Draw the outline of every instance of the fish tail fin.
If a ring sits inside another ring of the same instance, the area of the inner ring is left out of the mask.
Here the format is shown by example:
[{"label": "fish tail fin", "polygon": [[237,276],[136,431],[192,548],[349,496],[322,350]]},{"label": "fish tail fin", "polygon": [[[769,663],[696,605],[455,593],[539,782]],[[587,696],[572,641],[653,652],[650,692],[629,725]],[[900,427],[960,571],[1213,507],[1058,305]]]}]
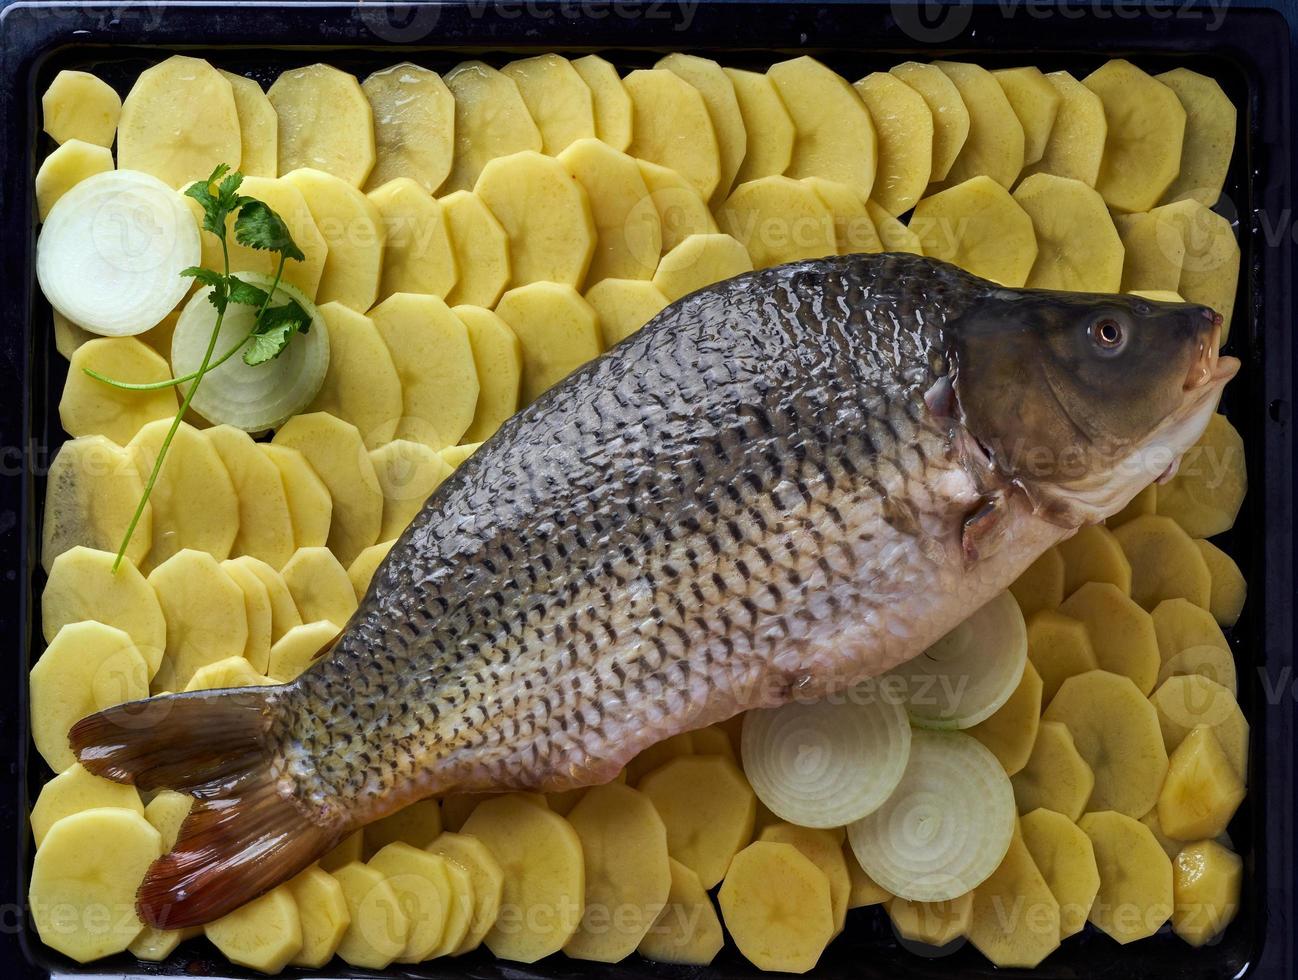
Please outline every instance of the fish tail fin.
[{"label": "fish tail fin", "polygon": [[113,707],[78,721],[69,734],[71,746],[84,767],[92,773],[147,790],[166,788],[189,793],[196,801],[182,825],[174,847],[150,866],[137,895],[137,909],[144,923],[164,930],[205,924],[254,899],[300,871],[339,841],[344,830],[314,823],[278,783],[269,731],[275,710],[270,688],[194,692]]}]

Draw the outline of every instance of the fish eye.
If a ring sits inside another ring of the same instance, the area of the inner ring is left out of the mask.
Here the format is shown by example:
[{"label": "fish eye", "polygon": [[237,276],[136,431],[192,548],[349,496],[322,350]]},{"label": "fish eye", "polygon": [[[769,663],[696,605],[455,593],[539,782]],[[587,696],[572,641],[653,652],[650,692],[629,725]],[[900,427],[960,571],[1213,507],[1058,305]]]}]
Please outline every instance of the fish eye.
[{"label": "fish eye", "polygon": [[1091,340],[1101,353],[1112,354],[1120,350],[1125,341],[1125,332],[1121,324],[1113,318],[1107,317],[1093,322],[1090,326],[1088,332]]}]

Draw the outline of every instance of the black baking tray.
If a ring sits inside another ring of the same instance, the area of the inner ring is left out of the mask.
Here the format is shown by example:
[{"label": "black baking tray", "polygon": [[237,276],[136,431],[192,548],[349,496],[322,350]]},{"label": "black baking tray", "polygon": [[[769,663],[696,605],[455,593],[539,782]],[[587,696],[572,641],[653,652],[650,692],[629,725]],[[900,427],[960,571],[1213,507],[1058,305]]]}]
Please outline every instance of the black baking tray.
[{"label": "black baking tray", "polygon": [[[812,53],[851,79],[909,58],[962,57],[995,67],[1028,63],[1085,74],[1110,57],[1129,57],[1152,72],[1183,65],[1216,76],[1240,110],[1238,141],[1221,211],[1238,224],[1243,266],[1229,350],[1243,359],[1243,371],[1227,391],[1224,409],[1245,438],[1250,488],[1238,525],[1223,542],[1247,575],[1250,600],[1231,638],[1240,666],[1240,700],[1252,727],[1249,795],[1229,830],[1247,870],[1240,914],[1216,944],[1194,951],[1169,931],[1124,949],[1093,930],[1067,941],[1035,971],[1013,971],[1041,978],[1210,978],[1295,976],[1294,766],[1293,489],[1292,228],[1290,224],[1291,92],[1288,25],[1276,11],[1178,3],[929,5],[879,4],[630,2],[586,0],[440,4],[18,3],[0,11],[0,265],[7,273],[0,291],[0,590],[0,635],[11,637],[6,680],[0,687],[0,945],[0,968],[11,977],[246,976],[199,940],[186,944],[163,965],[143,964],[126,955],[81,967],[42,946],[25,912],[25,895],[33,848],[27,823],[30,805],[48,773],[30,746],[26,717],[27,671],[39,648],[39,523],[45,471],[62,438],[56,406],[66,367],[54,350],[49,309],[34,287],[34,172],[50,145],[40,132],[39,95],[60,68],[91,69],[125,93],[140,70],[179,50],[268,83],[283,69],[322,60],[361,74],[407,58],[441,70],[468,56],[499,63],[523,51],[600,52],[622,68],[649,65],[667,50],[688,50],[757,69],[794,54]],[[881,909],[856,909],[813,973],[826,978],[970,978],[1002,973],[967,946],[925,958],[900,947]],[[486,952],[375,974],[336,962],[310,975],[508,978],[732,978],[761,976],[730,947],[707,969],[660,966],[635,958],[613,967],[556,957],[530,967],[495,961]]]}]

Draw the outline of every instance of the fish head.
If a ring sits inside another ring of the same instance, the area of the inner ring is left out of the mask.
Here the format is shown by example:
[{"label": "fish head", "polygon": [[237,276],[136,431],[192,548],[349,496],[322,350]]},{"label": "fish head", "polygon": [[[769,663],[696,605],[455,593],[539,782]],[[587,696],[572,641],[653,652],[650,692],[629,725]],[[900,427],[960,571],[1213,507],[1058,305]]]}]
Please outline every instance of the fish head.
[{"label": "fish head", "polygon": [[1238,359],[1219,355],[1222,316],[1196,304],[1157,302],[1130,295],[1098,295],[1037,290],[994,289],[983,296],[954,323],[954,387],[962,421],[999,475],[1025,490],[1039,512],[1071,527],[1096,522],[1119,511],[1144,487],[1173,471],[1181,455],[1196,442],[1216,408],[1223,388],[1240,367]]}]

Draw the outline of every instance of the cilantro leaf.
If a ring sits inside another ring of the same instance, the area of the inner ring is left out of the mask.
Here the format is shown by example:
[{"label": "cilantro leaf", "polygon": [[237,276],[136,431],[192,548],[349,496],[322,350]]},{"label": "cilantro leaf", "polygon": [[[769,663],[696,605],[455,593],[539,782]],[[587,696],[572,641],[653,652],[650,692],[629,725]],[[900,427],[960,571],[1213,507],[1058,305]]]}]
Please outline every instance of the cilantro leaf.
[{"label": "cilantro leaf", "polygon": [[239,304],[260,308],[268,299],[268,294],[259,287],[231,275],[229,283],[229,301]]},{"label": "cilantro leaf", "polygon": [[238,243],[254,249],[277,252],[290,259],[302,261],[306,258],[293,239],[286,224],[278,214],[262,201],[244,198],[235,223],[235,238]]},{"label": "cilantro leaf", "polygon": [[193,278],[205,285],[216,287],[225,277],[213,270],[200,267],[190,267],[183,270],[180,274],[182,277]]},{"label": "cilantro leaf", "polygon": [[284,323],[271,328],[268,332],[255,334],[249,340],[243,354],[243,361],[250,366],[260,365],[276,358],[286,349],[295,331],[291,323]]},{"label": "cilantro leaf", "polygon": [[[231,172],[228,164],[219,164],[206,181],[195,182],[184,191],[185,195],[197,201],[203,209],[203,229],[219,238],[224,238],[226,225],[229,215],[248,199],[239,196],[237,192],[243,181],[243,175],[237,171]],[[217,190],[213,195],[212,185],[219,183]]]}]

